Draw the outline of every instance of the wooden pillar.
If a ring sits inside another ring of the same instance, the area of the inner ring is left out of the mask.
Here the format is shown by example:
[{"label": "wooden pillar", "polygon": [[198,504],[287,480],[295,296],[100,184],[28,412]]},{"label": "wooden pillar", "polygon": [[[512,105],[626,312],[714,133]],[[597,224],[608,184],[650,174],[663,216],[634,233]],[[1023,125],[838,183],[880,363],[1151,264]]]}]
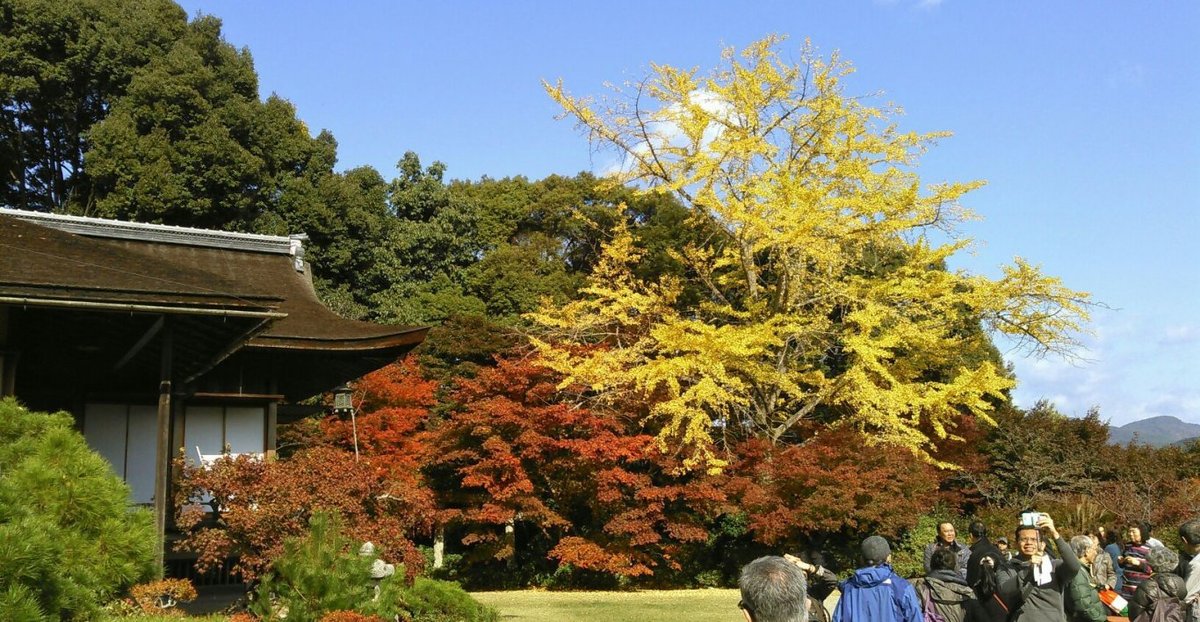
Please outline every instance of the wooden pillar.
[{"label": "wooden pillar", "polygon": [[271,402],[266,406],[265,429],[265,441],[264,456],[267,461],[273,461],[277,456],[277,446],[278,442],[277,437],[277,420],[278,402]]},{"label": "wooden pillar", "polygon": [[8,351],[0,350],[0,397],[3,397],[15,395],[15,386],[16,368],[19,357],[19,353],[15,351]]},{"label": "wooden pillar", "polygon": [[10,316],[8,307],[0,306],[0,397],[15,395],[15,377],[18,354],[15,350],[10,350],[9,336],[10,332],[9,328]]},{"label": "wooden pillar", "polygon": [[167,514],[171,505],[168,498],[168,481],[170,470],[170,423],[172,411],[171,397],[172,385],[173,328],[169,322],[162,332],[162,344],[160,370],[160,379],[157,416],[157,436],[154,500],[155,527],[157,540],[156,554],[157,568],[164,569],[165,533]]}]

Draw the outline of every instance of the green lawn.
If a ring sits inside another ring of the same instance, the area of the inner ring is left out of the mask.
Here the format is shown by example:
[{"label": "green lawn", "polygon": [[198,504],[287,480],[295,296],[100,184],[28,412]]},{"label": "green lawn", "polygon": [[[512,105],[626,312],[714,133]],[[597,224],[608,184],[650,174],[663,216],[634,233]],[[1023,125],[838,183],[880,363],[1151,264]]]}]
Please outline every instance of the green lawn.
[{"label": "green lawn", "polygon": [[[501,622],[675,622],[682,620],[690,622],[739,622],[743,620],[736,606],[739,599],[738,591],[734,589],[703,589],[624,592],[563,592],[529,591],[475,592],[470,594],[481,602],[498,609]],[[136,616],[127,618],[100,618],[104,622],[224,622],[227,617],[217,616],[176,618],[145,616]]]},{"label": "green lawn", "polygon": [[189,616],[185,617],[177,616],[145,616],[139,615],[124,617],[114,617],[101,615],[100,622],[225,622],[228,618],[222,615],[202,616]]},{"label": "green lawn", "polygon": [[601,621],[608,622],[677,622],[681,620],[692,622],[737,622],[743,619],[737,608],[739,598],[738,591],[733,589],[704,589],[698,590],[641,591],[637,592],[557,592],[535,591],[473,592],[472,596],[481,602],[497,609],[503,622],[527,622],[544,621],[567,622]]}]

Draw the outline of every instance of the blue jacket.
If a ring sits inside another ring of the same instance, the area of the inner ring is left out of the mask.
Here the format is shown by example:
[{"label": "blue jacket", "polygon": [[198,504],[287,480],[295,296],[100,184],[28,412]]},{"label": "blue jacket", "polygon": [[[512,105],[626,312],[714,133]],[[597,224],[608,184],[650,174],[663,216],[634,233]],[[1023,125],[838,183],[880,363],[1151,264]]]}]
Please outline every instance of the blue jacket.
[{"label": "blue jacket", "polygon": [[894,572],[889,564],[856,569],[854,575],[840,584],[841,595],[833,614],[833,622],[922,622],[923,617],[915,589],[905,580]]}]

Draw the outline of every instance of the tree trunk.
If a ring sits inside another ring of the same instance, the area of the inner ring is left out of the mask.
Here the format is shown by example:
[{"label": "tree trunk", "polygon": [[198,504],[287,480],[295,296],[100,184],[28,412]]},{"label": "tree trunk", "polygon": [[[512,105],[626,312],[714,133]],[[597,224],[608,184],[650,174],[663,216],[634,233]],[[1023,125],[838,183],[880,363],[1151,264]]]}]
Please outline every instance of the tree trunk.
[{"label": "tree trunk", "polygon": [[515,567],[515,553],[516,549],[515,536],[515,519],[509,519],[505,525],[505,541],[512,553],[509,556],[506,562],[507,567],[511,569]]},{"label": "tree trunk", "polygon": [[435,533],[433,547],[433,569],[442,569],[444,565],[445,531],[444,526],[439,525]]}]

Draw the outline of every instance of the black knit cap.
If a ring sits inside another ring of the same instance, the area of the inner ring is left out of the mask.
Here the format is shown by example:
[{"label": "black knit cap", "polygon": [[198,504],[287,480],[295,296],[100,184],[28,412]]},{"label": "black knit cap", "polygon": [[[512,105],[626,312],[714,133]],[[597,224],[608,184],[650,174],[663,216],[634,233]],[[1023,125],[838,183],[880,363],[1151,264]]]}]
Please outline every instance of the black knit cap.
[{"label": "black knit cap", "polygon": [[863,540],[861,547],[861,551],[864,561],[869,564],[876,565],[883,564],[891,553],[890,546],[886,539],[877,535],[873,535]]}]

